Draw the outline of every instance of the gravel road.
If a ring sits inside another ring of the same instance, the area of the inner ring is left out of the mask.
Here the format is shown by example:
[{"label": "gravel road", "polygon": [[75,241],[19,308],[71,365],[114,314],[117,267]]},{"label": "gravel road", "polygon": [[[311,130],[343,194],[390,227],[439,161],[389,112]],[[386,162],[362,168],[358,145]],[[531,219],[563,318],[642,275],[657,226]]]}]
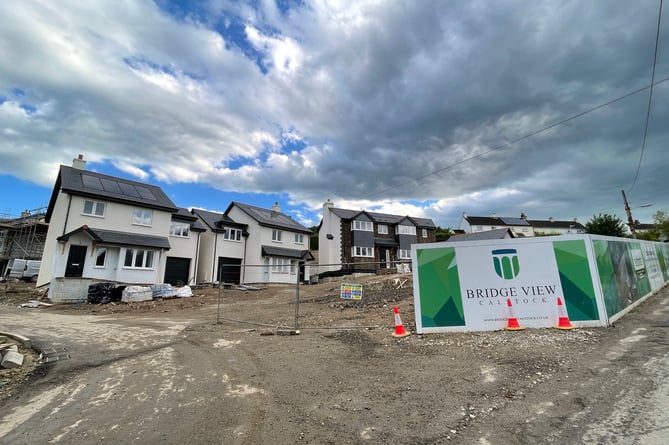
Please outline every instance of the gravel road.
[{"label": "gravel road", "polygon": [[565,331],[546,329],[506,332],[413,335],[399,339],[392,337],[392,307],[397,304],[410,331],[413,314],[411,289],[400,285],[402,276],[364,278],[364,302],[340,301],[337,282],[300,287],[299,335],[285,335],[277,326],[294,326],[295,288],[272,287],[257,291],[198,289],[194,298],[127,305],[89,305],[27,309],[15,307],[21,293],[0,294],[0,330],[13,330],[33,338],[39,348],[67,348],[71,359],[39,366],[26,383],[19,383],[0,398],[0,443],[23,444],[49,443],[72,444],[108,443],[343,444],[381,443],[394,444],[484,444],[665,443],[669,430],[667,402],[669,290],[663,289],[611,327]]}]

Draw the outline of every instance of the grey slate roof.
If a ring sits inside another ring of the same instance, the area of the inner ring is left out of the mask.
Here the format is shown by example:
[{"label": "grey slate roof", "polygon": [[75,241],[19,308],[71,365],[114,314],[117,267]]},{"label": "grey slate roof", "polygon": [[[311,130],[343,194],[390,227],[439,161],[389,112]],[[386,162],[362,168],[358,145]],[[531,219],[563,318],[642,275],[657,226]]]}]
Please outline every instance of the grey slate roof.
[{"label": "grey slate roof", "polygon": [[126,246],[149,247],[167,249],[172,249],[167,237],[137,234],[135,233],[115,231],[103,229],[94,229],[85,225],[59,237],[57,241],[66,241],[72,236],[78,233],[87,233],[95,242],[114,245]]},{"label": "grey slate roof", "polygon": [[315,259],[309,250],[301,250],[278,247],[272,246],[262,245],[262,256],[272,256],[293,258],[306,260],[309,261]]},{"label": "grey slate roof", "polygon": [[571,220],[564,221],[554,220],[529,220],[531,225],[536,228],[553,228],[568,229],[572,228],[581,230],[585,230],[585,227],[581,223]]},{"label": "grey slate roof", "polygon": [[195,215],[199,216],[207,227],[214,232],[223,232],[225,227],[241,228],[243,229],[247,227],[247,225],[236,222],[225,214],[217,212],[213,212],[200,209],[193,209],[192,211]]},{"label": "grey slate roof", "polygon": [[379,246],[390,247],[394,247],[398,246],[398,242],[393,239],[385,238],[374,238],[374,241],[375,245]]},{"label": "grey slate roof", "polygon": [[283,229],[306,234],[312,234],[311,230],[308,229],[294,220],[289,216],[281,212],[277,212],[270,209],[266,209],[237,202],[232,202],[225,211],[226,216],[234,205],[247,214],[256,221],[259,225],[269,227]]},{"label": "grey slate roof", "polygon": [[94,172],[61,165],[59,173],[52,194],[47,211],[46,221],[49,222],[59,190],[72,195],[87,197],[139,206],[171,212],[176,212],[177,208],[160,187]]},{"label": "grey slate roof", "polygon": [[[359,214],[364,213],[369,216],[372,220],[378,224],[388,224],[390,225],[398,223],[408,216],[404,215],[397,215],[374,212],[336,208],[329,208],[333,213],[340,218],[346,220],[350,220],[354,218]],[[436,226],[432,220],[427,218],[418,218],[409,216],[408,218],[414,222],[419,228],[436,228]]]},{"label": "grey slate roof", "polygon": [[475,241],[480,240],[490,240],[510,238],[514,238],[513,232],[508,228],[502,228],[493,230],[455,235],[452,236],[444,242],[448,242]]}]

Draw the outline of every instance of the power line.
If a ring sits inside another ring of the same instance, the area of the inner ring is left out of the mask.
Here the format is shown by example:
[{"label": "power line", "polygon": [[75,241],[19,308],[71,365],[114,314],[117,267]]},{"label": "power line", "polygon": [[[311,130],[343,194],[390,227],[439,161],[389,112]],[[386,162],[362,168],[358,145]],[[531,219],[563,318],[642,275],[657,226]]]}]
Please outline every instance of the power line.
[{"label": "power line", "polygon": [[652,84],[642,87],[601,104],[536,130],[517,138],[499,145],[493,147],[485,151],[461,160],[412,179],[395,185],[369,195],[370,197],[385,193],[398,187],[404,186],[410,183],[416,182],[436,174],[453,168],[464,163],[481,157],[495,151],[506,148],[519,142],[545,132],[586,115],[594,112],[623,100],[669,80],[668,76]]},{"label": "power line", "polygon": [[650,89],[649,94],[648,104],[645,122],[643,137],[637,169],[632,185],[628,191],[632,191],[637,181],[639,174],[645,147],[650,116],[653,92],[653,84],[655,76],[657,56],[659,41],[662,7],[662,0],[660,0],[655,46]]}]

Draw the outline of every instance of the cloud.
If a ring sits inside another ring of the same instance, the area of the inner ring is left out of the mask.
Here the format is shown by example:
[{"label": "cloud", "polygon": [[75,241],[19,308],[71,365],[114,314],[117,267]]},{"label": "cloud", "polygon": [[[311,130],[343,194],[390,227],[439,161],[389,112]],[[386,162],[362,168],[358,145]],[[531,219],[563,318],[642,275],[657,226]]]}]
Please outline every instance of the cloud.
[{"label": "cloud", "polygon": [[[512,145],[504,145],[553,123],[649,84],[658,5],[623,1],[563,2],[494,2],[384,1],[244,2],[212,1],[193,9],[170,1],[131,3],[104,1],[89,4],[71,0],[52,4],[33,1],[0,4],[4,22],[0,35],[0,152],[0,172],[49,186],[58,164],[80,152],[96,162],[110,163],[138,179],[178,183],[199,182],[219,190],[255,193],[285,192],[292,202],[301,204],[309,221],[325,199],[433,217],[442,225],[454,225],[462,212],[528,214],[532,217],[587,215],[619,206],[619,191],[632,185],[639,159],[648,90]],[[633,199],[657,201],[656,207],[669,202],[657,194],[669,161],[663,151],[669,82],[655,87],[652,120]],[[660,45],[656,78],[669,76],[668,49]]]}]

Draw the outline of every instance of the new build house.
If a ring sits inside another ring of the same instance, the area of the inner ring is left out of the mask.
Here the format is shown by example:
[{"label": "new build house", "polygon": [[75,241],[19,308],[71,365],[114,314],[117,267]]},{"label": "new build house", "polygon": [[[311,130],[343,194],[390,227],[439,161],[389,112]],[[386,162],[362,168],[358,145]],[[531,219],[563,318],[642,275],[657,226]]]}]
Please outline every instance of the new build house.
[{"label": "new build house", "polygon": [[178,209],[159,187],[97,173],[85,170],[85,162],[81,156],[73,161],[73,166],[61,166],[50,199],[45,219],[49,226],[37,286],[50,284],[49,297],[54,301],[74,299],[94,280],[107,281],[135,284],[151,284],[163,282],[168,252],[171,248],[169,236],[173,215]]},{"label": "new build house", "polygon": [[248,235],[245,244],[244,265],[241,278],[243,282],[272,283],[294,283],[298,281],[310,281],[310,267],[301,267],[315,259],[309,249],[309,238],[312,232],[281,211],[277,202],[270,210],[237,202],[232,202],[224,212],[225,216],[236,222],[246,226]]},{"label": "new build house", "polygon": [[397,270],[397,263],[410,263],[412,244],[432,242],[436,242],[436,226],[431,219],[374,212],[336,208],[333,202],[328,199],[323,206],[323,216],[319,229],[319,274],[324,277],[351,273],[389,273]]}]

